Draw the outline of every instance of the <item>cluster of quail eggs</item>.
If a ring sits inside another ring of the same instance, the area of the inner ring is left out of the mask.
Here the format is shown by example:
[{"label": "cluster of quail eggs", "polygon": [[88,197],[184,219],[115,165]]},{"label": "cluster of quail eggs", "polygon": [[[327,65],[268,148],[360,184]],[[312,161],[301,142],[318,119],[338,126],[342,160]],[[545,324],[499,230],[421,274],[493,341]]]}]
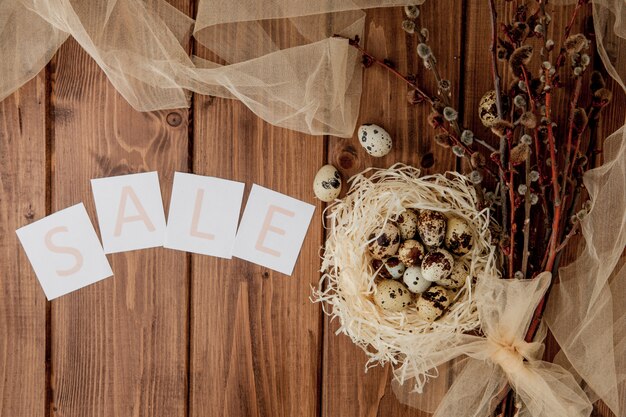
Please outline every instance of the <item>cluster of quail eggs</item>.
[{"label": "cluster of quail eggs", "polygon": [[431,323],[441,317],[450,305],[455,293],[464,286],[470,274],[468,262],[461,257],[470,251],[473,243],[471,227],[466,221],[453,215],[445,215],[439,211],[406,209],[397,218],[395,222],[388,222],[372,231],[368,237],[368,249],[371,260],[371,266],[376,275],[376,290],[374,294],[374,302],[384,310],[396,312],[414,307],[419,317]]},{"label": "cluster of quail eggs", "polygon": [[[368,123],[360,126],[358,130],[358,136],[359,142],[368,154],[375,157],[382,157],[388,154],[392,148],[392,140],[390,134],[383,128],[375,124]],[[332,165],[328,164],[321,167],[314,178],[313,185],[313,190],[316,197],[323,202],[331,202],[338,198],[341,192],[342,181],[339,171]]]}]

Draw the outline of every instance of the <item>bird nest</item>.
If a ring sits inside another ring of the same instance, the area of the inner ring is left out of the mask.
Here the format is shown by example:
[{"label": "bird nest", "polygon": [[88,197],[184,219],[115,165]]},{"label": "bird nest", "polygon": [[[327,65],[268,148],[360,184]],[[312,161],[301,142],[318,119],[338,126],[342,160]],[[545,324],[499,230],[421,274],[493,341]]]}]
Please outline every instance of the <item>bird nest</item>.
[{"label": "bird nest", "polygon": [[[473,184],[463,175],[452,172],[421,177],[418,168],[397,164],[388,169],[369,169],[350,179],[351,186],[345,198],[334,202],[326,211],[327,238],[323,252],[322,275],[318,288],[314,290],[313,301],[322,302],[324,312],[340,323],[337,334],[344,333],[370,357],[365,368],[391,362],[397,382],[404,383],[407,378],[415,378],[415,389],[421,391],[428,378],[437,374],[428,361],[432,354],[453,344],[455,337],[468,332],[479,331],[480,325],[473,292],[477,280],[499,278],[495,250],[491,243],[489,208],[481,208]],[[431,322],[422,319],[412,305],[402,311],[396,312],[381,309],[373,300],[378,278],[371,265],[368,245],[372,240],[369,232],[389,222],[395,222],[400,214],[408,208],[418,210],[432,210],[464,219],[471,226],[473,243],[471,249],[459,259],[469,264],[469,275],[464,285],[452,294],[453,301],[443,316]]]}]

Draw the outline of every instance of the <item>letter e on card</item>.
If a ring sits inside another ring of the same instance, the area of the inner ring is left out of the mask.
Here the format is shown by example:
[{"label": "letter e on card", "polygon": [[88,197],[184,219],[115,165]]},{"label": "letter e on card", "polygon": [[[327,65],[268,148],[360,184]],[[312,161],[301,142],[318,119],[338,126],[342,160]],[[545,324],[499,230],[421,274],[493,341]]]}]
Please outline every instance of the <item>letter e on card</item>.
[{"label": "letter e on card", "polygon": [[291,275],[298,256],[315,208],[314,206],[255,184],[252,188],[236,237],[233,255],[240,258],[288,275]]}]

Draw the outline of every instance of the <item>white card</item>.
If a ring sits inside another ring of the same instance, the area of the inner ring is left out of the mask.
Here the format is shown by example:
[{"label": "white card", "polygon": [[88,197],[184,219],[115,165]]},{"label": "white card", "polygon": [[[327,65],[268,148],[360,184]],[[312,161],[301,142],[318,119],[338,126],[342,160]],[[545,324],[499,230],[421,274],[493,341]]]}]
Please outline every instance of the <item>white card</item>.
[{"label": "white card", "polygon": [[291,275],[298,256],[315,208],[315,206],[254,184],[252,188],[235,241],[233,255],[240,258],[288,275]]},{"label": "white card", "polygon": [[143,173],[96,179],[91,180],[92,189],[105,253],[114,253],[161,246],[163,245],[165,233],[165,219],[159,182],[157,172]]},{"label": "white card", "polygon": [[114,275],[83,204],[81,203],[55,213],[42,219],[18,229],[16,232],[48,300],[53,299]]},{"label": "white card", "polygon": [[164,247],[184,251],[230,259],[235,238],[244,189],[244,184],[219,178],[176,172],[174,176],[173,187],[168,216],[165,241]]}]

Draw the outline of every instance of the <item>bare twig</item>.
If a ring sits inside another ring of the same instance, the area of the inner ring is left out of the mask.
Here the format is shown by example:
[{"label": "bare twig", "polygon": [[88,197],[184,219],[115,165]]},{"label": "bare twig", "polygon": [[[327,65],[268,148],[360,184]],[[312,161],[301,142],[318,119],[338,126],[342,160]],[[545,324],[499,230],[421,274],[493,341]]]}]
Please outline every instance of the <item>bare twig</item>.
[{"label": "bare twig", "polygon": [[492,41],[490,49],[492,56],[492,72],[494,83],[494,87],[496,98],[496,103],[498,118],[503,119],[503,109],[501,91],[501,79],[499,75],[497,64],[497,13],[495,4],[495,0],[488,0],[489,2],[491,14],[491,19]]},{"label": "bare twig", "polygon": [[556,250],[562,207],[560,199],[560,193],[558,179],[556,153],[556,146],[552,124],[551,111],[551,86],[551,76],[547,70],[544,72],[546,80],[546,86],[547,90],[545,96],[546,116],[547,120],[548,142],[551,164],[550,163],[552,177],[553,199],[553,215],[552,228],[549,246],[549,252],[546,264],[543,270],[551,271],[554,264],[554,258],[556,255]]},{"label": "bare twig", "polygon": [[577,232],[580,223],[578,220],[572,227],[570,231],[564,238],[562,242],[557,247],[557,252],[559,252],[564,249],[568,242]]},{"label": "bare twig", "polygon": [[481,145],[491,152],[496,152],[496,149],[484,141],[474,136],[473,140]]},{"label": "bare twig", "polygon": [[523,243],[523,249],[521,271],[524,277],[527,278],[527,271],[529,254],[530,228],[531,200],[531,186],[530,173],[531,161],[530,163],[530,157],[525,160],[525,177],[526,191],[524,197],[524,212],[523,235],[524,238]]},{"label": "bare twig", "polygon": [[[569,36],[579,10],[583,4],[588,2],[585,0],[578,0],[574,11],[573,12],[569,22],[565,29],[563,37],[564,42]],[[560,51],[555,64],[555,68],[557,72],[565,61],[566,51],[563,46]],[[543,7],[545,2],[543,0],[541,3]]]},{"label": "bare twig", "polygon": [[562,188],[562,196],[561,201],[564,202],[567,189],[567,183],[569,176],[568,175],[570,168],[572,141],[574,129],[575,114],[577,107],[582,85],[582,76],[578,76],[576,80],[575,87],[570,104],[570,109],[567,140],[565,154],[565,162],[563,171]]},{"label": "bare twig", "polygon": [[335,35],[332,37],[344,39],[348,40],[350,45],[357,49],[360,52],[367,57],[374,63],[378,65],[383,67],[405,82],[411,87],[420,95],[422,99],[428,102],[431,106],[434,104],[434,100],[426,93],[414,82],[398,71],[386,62],[380,60],[372,55],[359,45],[358,39],[347,38],[343,36],[339,35]]},{"label": "bare twig", "polygon": [[[490,49],[492,57],[492,74],[494,85],[494,89],[496,97],[496,106],[499,119],[503,119],[503,111],[501,91],[501,81],[497,64],[497,13],[495,4],[495,0],[488,0],[491,13],[491,19],[492,41]],[[506,193],[504,185],[507,181],[503,170],[500,170],[500,177],[501,186],[500,190],[501,210],[501,221],[503,237],[508,232],[508,221]],[[506,137],[500,137],[499,151],[501,166],[506,166],[508,162],[508,143]]]}]

